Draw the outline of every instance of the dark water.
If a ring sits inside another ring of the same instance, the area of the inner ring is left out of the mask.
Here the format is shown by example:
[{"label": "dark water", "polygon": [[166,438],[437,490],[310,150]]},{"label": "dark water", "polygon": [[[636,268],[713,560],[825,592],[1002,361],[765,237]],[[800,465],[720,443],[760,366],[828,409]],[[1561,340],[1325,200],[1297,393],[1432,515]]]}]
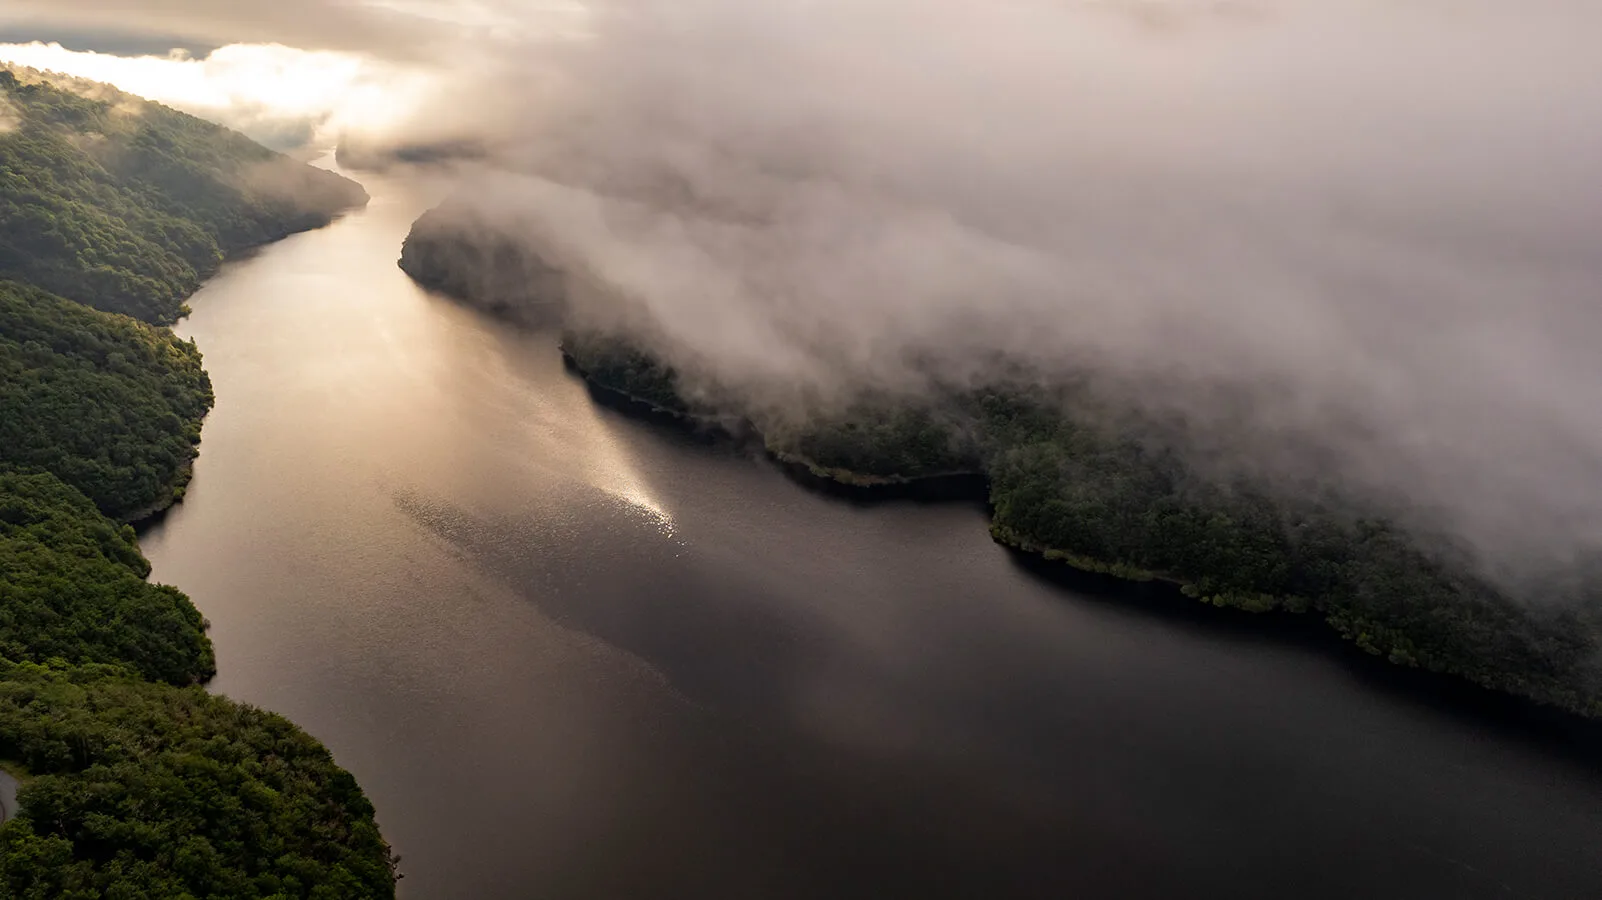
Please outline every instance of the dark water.
[{"label": "dark water", "polygon": [[295,237],[229,269],[197,296],[183,332],[199,339],[219,393],[189,499],[143,539],[158,577],[187,589],[212,622],[221,671],[215,690],[285,713],[323,739],[366,786],[403,861],[405,898],[1174,897],[1602,897],[1602,778],[1593,748],[1564,727],[1534,728],[1330,651],[1177,604],[1121,602],[1050,584],[987,540],[983,510],[960,505],[857,505],[802,490],[763,462],[601,409],[562,367],[550,336],[520,334],[416,290],[392,264],[411,219],[431,200],[427,189],[368,177],[374,206],[323,231]]}]

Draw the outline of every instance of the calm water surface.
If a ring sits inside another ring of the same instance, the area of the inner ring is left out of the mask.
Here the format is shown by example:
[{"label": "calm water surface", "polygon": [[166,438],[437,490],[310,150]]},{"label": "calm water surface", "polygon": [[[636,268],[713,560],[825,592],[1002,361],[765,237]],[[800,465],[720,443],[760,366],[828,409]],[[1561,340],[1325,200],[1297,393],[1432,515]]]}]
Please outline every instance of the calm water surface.
[{"label": "calm water surface", "polygon": [[184,587],[212,622],[221,673],[214,690],[286,714],[321,738],[362,781],[403,861],[405,898],[1200,897],[1594,898],[1602,895],[1602,777],[1586,746],[1563,734],[1532,734],[1353,664],[1351,658],[1175,607],[1118,602],[1046,583],[987,540],[983,511],[959,505],[856,505],[806,492],[761,461],[601,409],[562,367],[551,336],[520,333],[417,290],[393,264],[409,224],[435,197],[419,185],[369,176],[370,209],[231,266],[191,301],[195,313],[179,330],[199,340],[219,395],[187,501],[143,538],[157,578]]}]

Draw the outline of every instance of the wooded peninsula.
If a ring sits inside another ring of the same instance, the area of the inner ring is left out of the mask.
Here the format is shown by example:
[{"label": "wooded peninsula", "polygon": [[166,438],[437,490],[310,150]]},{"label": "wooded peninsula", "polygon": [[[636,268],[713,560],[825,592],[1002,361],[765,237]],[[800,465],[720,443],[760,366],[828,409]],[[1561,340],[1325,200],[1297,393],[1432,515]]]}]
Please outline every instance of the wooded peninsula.
[{"label": "wooded peninsula", "polygon": [[561,289],[546,275],[517,302],[497,277],[490,299],[474,291],[489,259],[498,273],[554,272],[504,231],[472,225],[469,211],[450,202],[418,222],[407,242],[401,265],[420,282],[497,313],[549,325],[569,324],[561,345],[569,362],[590,384],[700,426],[756,432],[771,456],[832,482],[867,489],[965,473],[983,477],[992,511],[991,537],[1012,548],[1083,570],[1128,580],[1169,582],[1199,602],[1256,613],[1284,612],[1315,615],[1358,648],[1396,664],[1459,676],[1480,685],[1585,716],[1602,716],[1602,559],[1515,591],[1485,575],[1468,552],[1443,535],[1420,534],[1338,483],[1318,482],[1295,492],[1238,468],[1229,475],[1194,465],[1181,438],[1129,410],[1112,409],[1080,386],[1020,376],[911,396],[866,392],[849,406],[780,417],[743,399],[742,389],[709,363],[691,373],[678,370],[659,349],[619,329],[572,326]]}]

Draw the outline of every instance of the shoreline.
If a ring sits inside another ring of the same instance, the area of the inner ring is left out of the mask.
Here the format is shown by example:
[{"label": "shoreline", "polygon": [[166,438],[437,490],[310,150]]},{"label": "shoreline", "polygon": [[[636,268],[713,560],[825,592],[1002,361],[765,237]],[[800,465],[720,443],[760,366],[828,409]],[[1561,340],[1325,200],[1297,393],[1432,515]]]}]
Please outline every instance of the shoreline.
[{"label": "shoreline", "polygon": [[815,491],[855,502],[910,500],[921,502],[967,502],[988,504],[988,480],[982,472],[953,471],[913,477],[899,476],[889,477],[866,475],[843,469],[825,467],[798,454],[769,448],[761,431],[751,421],[733,417],[721,419],[666,407],[595,379],[564,346],[559,348],[566,369],[580,378],[593,399],[611,409],[700,435],[759,447],[761,454],[793,481]]},{"label": "shoreline", "polygon": [[[314,221],[308,221],[291,228],[277,230],[262,242],[242,247],[225,254],[218,267],[205,275],[196,294],[227,265],[248,260],[264,249],[289,238],[327,228],[350,214],[366,209],[371,203],[371,196],[359,182],[347,179],[357,186],[361,195],[360,201]],[[119,522],[133,527],[138,534],[158,524],[176,507],[182,504],[194,477],[195,465],[199,455],[200,439],[194,442],[194,453],[180,466],[165,498],[115,518]],[[174,322],[152,326],[172,331],[192,313],[186,297],[181,315]],[[199,424],[202,428],[215,405],[215,396],[212,404],[200,418]]]},{"label": "shoreline", "polygon": [[[996,520],[987,472],[952,472],[916,477],[871,475],[822,465],[799,454],[771,447],[757,425],[740,416],[717,417],[679,406],[671,407],[596,379],[563,343],[558,344],[565,368],[581,379],[594,401],[631,416],[671,426],[705,439],[728,440],[756,448],[790,480],[810,490],[858,504],[897,500],[983,503],[989,512],[991,540],[1011,551],[1069,571],[1113,579],[1134,588],[1160,583],[1195,606],[1207,606],[1259,617],[1283,614],[1314,624],[1355,658],[1373,657],[1391,669],[1433,673],[1457,679],[1476,691],[1510,696],[1521,703],[1585,720],[1602,720],[1602,698],[1590,697],[1564,684],[1526,684],[1523,673],[1496,671],[1494,666],[1477,671],[1473,661],[1429,654],[1386,622],[1320,598],[1223,591],[1214,594],[1185,579],[1121,562],[1107,562],[1039,543]],[[539,326],[501,304],[490,304],[445,287],[438,279],[418,277],[402,259],[401,268],[423,288],[513,326]],[[408,244],[417,236],[415,223]]]},{"label": "shoreline", "polygon": [[[988,530],[992,541],[1017,557],[1030,559],[1034,567],[1057,569],[1070,577],[1103,580],[1101,594],[1161,591],[1199,612],[1205,607],[1255,619],[1289,621],[1319,632],[1319,641],[1355,664],[1371,662],[1400,678],[1442,679],[1487,701],[1494,697],[1532,714],[1537,711],[1574,722],[1595,723],[1602,721],[1602,710],[1558,699],[1539,700],[1451,665],[1439,665],[1385,653],[1364,640],[1366,621],[1343,619],[1314,599],[1265,595],[1209,594],[1179,578],[1121,563],[1105,562],[1037,543],[994,520],[987,477],[979,473],[950,473],[894,480],[823,467],[801,457],[767,448],[760,431],[745,419],[729,422],[673,409],[597,381],[562,347],[564,366],[583,380],[592,397],[609,408],[692,433],[728,440],[754,442],[787,478],[804,488],[855,504],[898,500],[983,503],[991,517]],[[1445,689],[1437,684],[1431,692],[1438,693]]]},{"label": "shoreline", "polygon": [[[173,484],[164,499],[119,517],[117,521],[133,527],[136,533],[140,533],[157,524],[175,507],[182,503],[194,476],[195,461],[198,457],[198,449],[196,454],[182,465],[178,473],[179,478]],[[202,425],[206,417],[201,418]]]},{"label": "shoreline", "polygon": [[[33,192],[6,198],[43,214],[72,238],[5,259],[6,367],[43,373],[12,399],[24,442],[6,454],[7,560],[20,578],[3,660],[4,751],[0,758],[0,827],[16,857],[4,866],[8,888],[39,897],[67,892],[153,895],[330,890],[342,897],[394,898],[400,872],[363,788],[317,737],[286,717],[230,698],[210,685],[219,673],[208,621],[185,592],[158,581],[140,539],[186,497],[194,481],[204,426],[218,401],[195,340],[177,333],[197,297],[235,264],[297,235],[318,232],[369,207],[372,196],[355,180],[305,165],[219,125],[103,85],[0,65],[0,106],[16,105],[20,144],[0,142]],[[198,863],[184,856],[190,835],[208,851]],[[72,799],[68,814],[46,814],[56,794]],[[216,796],[234,805],[222,815],[203,814]],[[3,231],[26,235],[31,220],[14,218]],[[166,789],[175,779],[196,789],[182,795]],[[73,752],[60,752],[62,722]]]},{"label": "shoreline", "polygon": [[[326,228],[348,215],[365,209],[371,202],[371,196],[359,183],[352,181],[360,191],[360,201],[314,221],[309,219],[290,228],[276,230],[262,242],[246,246],[224,254],[220,264],[201,279],[197,293],[228,264],[247,260],[264,249],[288,238]],[[138,534],[157,524],[177,506],[181,504],[194,477],[195,464],[199,454],[199,439],[194,442],[194,453],[180,466],[164,498],[128,513],[115,517],[116,521],[133,527]],[[192,312],[185,297],[181,315],[173,322],[152,326],[172,331]],[[198,422],[202,429],[215,403],[215,397]]]}]

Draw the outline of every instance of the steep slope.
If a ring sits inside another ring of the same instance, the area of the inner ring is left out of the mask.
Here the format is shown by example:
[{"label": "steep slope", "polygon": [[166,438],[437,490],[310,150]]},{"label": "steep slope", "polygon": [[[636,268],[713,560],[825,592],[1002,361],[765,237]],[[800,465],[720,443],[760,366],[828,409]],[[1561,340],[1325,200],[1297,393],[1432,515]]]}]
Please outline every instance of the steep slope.
[{"label": "steep slope", "polygon": [[64,671],[0,661],[0,757],[20,762],[33,777],[20,789],[18,815],[0,827],[0,897],[249,898],[307,898],[311,900],[364,900],[394,896],[393,860],[374,822],[374,811],[351,776],[336,766],[325,747],[281,717],[192,689],[140,682],[95,667]]},{"label": "steep slope", "polygon": [[101,312],[31,288],[0,282],[0,463],[50,470],[92,499],[105,514],[126,520],[168,505],[182,490],[199,440],[201,421],[213,403],[212,389],[197,348],[164,330],[118,315]]},{"label": "steep slope", "polygon": [[184,299],[230,255],[330,221],[338,212],[366,201],[361,187],[337,175],[296,163],[224,128],[105,87],[52,78],[28,70],[0,70],[0,172],[0,277],[26,282],[68,298],[158,324],[171,324],[184,313]]},{"label": "steep slope", "polygon": [[118,525],[101,515],[87,498],[49,474],[22,474],[0,470],[0,571],[7,574],[0,586],[0,657],[16,661],[118,664],[147,679],[183,685],[205,680],[216,672],[212,648],[204,633],[204,621],[189,599],[175,588],[146,582],[151,567],[138,550],[130,527]]}]

